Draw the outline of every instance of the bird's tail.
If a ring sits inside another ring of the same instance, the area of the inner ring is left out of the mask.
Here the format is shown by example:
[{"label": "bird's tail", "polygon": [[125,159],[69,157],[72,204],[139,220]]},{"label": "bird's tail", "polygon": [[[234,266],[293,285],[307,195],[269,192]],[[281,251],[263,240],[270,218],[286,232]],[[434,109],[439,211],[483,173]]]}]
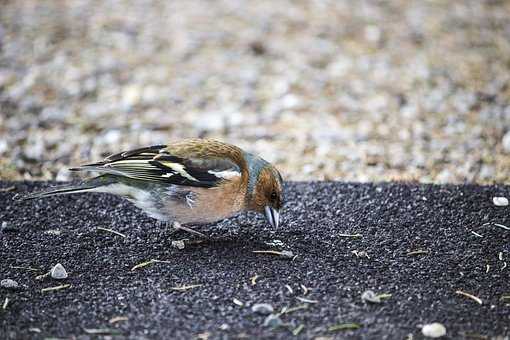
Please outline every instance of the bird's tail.
[{"label": "bird's tail", "polygon": [[57,195],[77,193],[93,191],[98,188],[107,185],[111,184],[115,182],[113,176],[104,175],[85,180],[79,183],[59,186],[53,187],[46,190],[41,191],[33,193],[23,196],[15,196],[14,199],[21,201],[34,199]]}]

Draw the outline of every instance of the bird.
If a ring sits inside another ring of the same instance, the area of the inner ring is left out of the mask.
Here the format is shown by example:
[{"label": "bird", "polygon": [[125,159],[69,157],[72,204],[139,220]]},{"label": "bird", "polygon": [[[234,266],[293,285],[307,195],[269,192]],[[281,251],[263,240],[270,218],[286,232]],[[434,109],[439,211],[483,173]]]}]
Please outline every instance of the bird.
[{"label": "bird", "polygon": [[19,199],[23,200],[36,199],[56,195],[91,192],[114,194],[127,199],[153,219],[204,236],[190,228],[183,226],[192,224],[197,225],[216,222],[244,211],[254,211],[265,215],[266,219],[273,228],[278,228],[280,221],[280,213],[283,203],[283,179],[277,168],[259,156],[245,151],[237,146],[216,140],[196,138],[172,142],[165,145],[153,145],[113,154],[98,162],[82,165],[68,170],[75,171],[96,171],[99,175],[82,181],[77,184],[65,185],[30,194]]}]

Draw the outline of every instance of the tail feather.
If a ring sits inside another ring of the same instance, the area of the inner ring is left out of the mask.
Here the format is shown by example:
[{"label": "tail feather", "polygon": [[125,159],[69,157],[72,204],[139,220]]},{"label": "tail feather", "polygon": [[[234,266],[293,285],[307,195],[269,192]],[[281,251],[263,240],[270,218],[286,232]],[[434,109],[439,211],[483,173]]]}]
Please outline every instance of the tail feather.
[{"label": "tail feather", "polygon": [[83,181],[77,184],[64,185],[50,188],[46,190],[41,191],[33,193],[23,196],[15,196],[14,199],[20,201],[35,199],[56,195],[77,193],[86,192],[92,191],[97,188],[103,186],[113,183],[112,179],[107,176],[103,175]]}]

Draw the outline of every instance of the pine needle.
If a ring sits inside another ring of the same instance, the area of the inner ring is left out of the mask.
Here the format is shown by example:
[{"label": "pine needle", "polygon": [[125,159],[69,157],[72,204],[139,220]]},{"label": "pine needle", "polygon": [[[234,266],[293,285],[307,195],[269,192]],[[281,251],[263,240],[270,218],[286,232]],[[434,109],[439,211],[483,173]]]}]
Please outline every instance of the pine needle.
[{"label": "pine needle", "polygon": [[340,324],[332,326],[328,328],[328,331],[333,332],[341,330],[354,330],[358,329],[362,327],[362,325],[354,323],[347,323],[343,324]]},{"label": "pine needle", "polygon": [[177,287],[172,287],[169,289],[176,291],[182,292],[195,288],[200,287],[203,285],[201,284],[196,284],[194,285],[185,285]]},{"label": "pine needle", "polygon": [[301,331],[303,330],[304,326],[305,325],[301,324],[293,330],[292,333],[294,336],[298,336]]},{"label": "pine needle", "polygon": [[115,234],[116,235],[120,236],[124,238],[126,238],[126,235],[111,229],[101,227],[97,227],[96,230],[99,230]]},{"label": "pine needle", "polygon": [[137,269],[142,268],[155,263],[171,263],[170,261],[166,261],[162,260],[151,259],[151,260],[140,263],[136,265],[132,268],[131,267],[131,271],[135,271]]},{"label": "pine needle", "polygon": [[115,317],[109,320],[109,323],[112,324],[123,321],[127,321],[128,319],[128,317],[120,316],[116,317]]},{"label": "pine needle", "polygon": [[302,302],[306,303],[315,304],[319,302],[320,301],[315,300],[312,300],[300,297],[296,297],[296,299]]},{"label": "pine needle", "polygon": [[473,300],[479,304],[482,305],[483,303],[481,299],[471,294],[464,292],[460,290],[458,290],[454,293],[461,295],[462,295]]},{"label": "pine needle", "polygon": [[72,287],[70,284],[64,284],[66,285],[62,285],[53,287],[49,287],[41,289],[41,291],[42,293],[47,292],[60,290]]},{"label": "pine needle", "polygon": [[352,238],[362,238],[363,236],[364,235],[357,233],[359,234],[342,234],[344,233],[336,235],[339,237]]},{"label": "pine needle", "polygon": [[427,250],[414,250],[416,251],[411,251],[407,253],[408,256],[419,255],[429,254]]}]

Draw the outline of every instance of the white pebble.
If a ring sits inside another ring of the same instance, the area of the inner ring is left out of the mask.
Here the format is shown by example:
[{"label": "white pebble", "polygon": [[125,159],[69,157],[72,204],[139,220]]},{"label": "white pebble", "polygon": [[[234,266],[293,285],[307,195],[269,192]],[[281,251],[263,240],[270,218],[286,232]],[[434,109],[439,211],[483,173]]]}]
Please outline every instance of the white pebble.
[{"label": "white pebble", "polygon": [[363,292],[361,296],[361,299],[364,301],[374,303],[381,303],[381,298],[372,291],[370,290],[366,290],[368,291]]},{"label": "white pebble", "polygon": [[257,303],[259,304],[254,304],[251,309],[252,309],[252,312],[264,315],[266,315],[270,314],[274,312],[274,308],[269,304],[265,303]]},{"label": "white pebble", "polygon": [[17,282],[11,279],[4,279],[0,281],[0,286],[3,288],[11,289],[15,289],[19,288],[19,286]]},{"label": "white pebble", "polygon": [[438,338],[443,336],[446,335],[446,328],[440,323],[434,322],[436,323],[427,324],[422,327],[422,334],[427,337],[434,338]]},{"label": "white pebble", "polygon": [[57,279],[64,279],[68,278],[68,275],[64,267],[59,263],[52,268],[50,274],[52,278]]},{"label": "white pebble", "polygon": [[499,206],[508,206],[509,204],[509,200],[505,197],[493,197],[493,201],[494,205]]},{"label": "white pebble", "polygon": [[510,131],[508,131],[504,136],[502,140],[502,145],[504,150],[508,153],[510,153]]},{"label": "white pebble", "polygon": [[184,249],[185,248],[185,244],[183,240],[179,240],[175,241],[172,241],[171,243],[172,247],[176,248],[180,250]]}]

